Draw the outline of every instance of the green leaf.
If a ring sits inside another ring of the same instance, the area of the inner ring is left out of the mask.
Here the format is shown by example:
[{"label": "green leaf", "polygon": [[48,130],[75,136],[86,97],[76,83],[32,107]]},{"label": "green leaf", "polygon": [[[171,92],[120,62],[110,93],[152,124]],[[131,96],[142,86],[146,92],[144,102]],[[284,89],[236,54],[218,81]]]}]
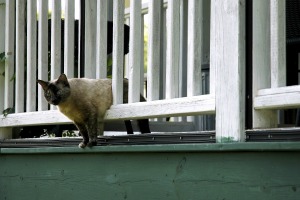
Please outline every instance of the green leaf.
[{"label": "green leaf", "polygon": [[4,110],[3,111],[2,113],[4,117],[7,117],[7,115],[15,112],[13,106],[12,108],[8,108]]},{"label": "green leaf", "polygon": [[10,81],[14,81],[16,77],[15,73],[11,78]]},{"label": "green leaf", "polygon": [[5,52],[1,52],[3,53],[0,53],[0,62],[4,62],[6,58],[5,56]]}]

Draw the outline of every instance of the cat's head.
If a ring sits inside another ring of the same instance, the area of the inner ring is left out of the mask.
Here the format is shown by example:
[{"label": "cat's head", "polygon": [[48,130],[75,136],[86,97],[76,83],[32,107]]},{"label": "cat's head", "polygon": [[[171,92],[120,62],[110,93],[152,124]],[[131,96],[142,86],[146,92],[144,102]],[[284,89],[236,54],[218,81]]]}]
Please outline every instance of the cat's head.
[{"label": "cat's head", "polygon": [[61,74],[57,80],[51,81],[47,82],[49,81],[37,80],[37,81],[42,87],[44,91],[44,96],[48,103],[50,104],[57,105],[62,102],[65,101],[70,94],[71,92],[69,83],[67,78],[65,74]]}]

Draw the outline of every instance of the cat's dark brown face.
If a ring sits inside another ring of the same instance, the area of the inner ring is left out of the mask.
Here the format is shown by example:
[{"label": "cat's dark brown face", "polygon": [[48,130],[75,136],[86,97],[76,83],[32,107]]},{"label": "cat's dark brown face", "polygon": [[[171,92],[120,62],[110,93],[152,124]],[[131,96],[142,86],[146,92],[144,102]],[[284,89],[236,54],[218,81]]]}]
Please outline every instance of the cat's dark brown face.
[{"label": "cat's dark brown face", "polygon": [[63,74],[55,81],[51,81],[49,82],[41,80],[37,80],[37,81],[42,87],[44,91],[44,96],[48,103],[53,105],[57,105],[65,100],[70,94],[70,86],[68,82],[67,77]]}]

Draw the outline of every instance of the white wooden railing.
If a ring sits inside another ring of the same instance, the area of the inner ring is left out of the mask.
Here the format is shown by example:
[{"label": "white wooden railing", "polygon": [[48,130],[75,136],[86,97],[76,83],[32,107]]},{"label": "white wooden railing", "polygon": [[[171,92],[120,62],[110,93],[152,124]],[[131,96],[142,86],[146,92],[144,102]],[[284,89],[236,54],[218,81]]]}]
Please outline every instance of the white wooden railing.
[{"label": "white wooden railing", "polygon": [[[113,85],[114,105],[107,111],[106,120],[134,119],[147,117],[151,118],[171,116],[188,116],[216,114],[216,133],[217,141],[244,141],[245,115],[245,0],[235,0],[191,0],[187,1],[175,0],[164,1],[154,0],[142,6],[140,1],[131,0],[131,7],[124,13],[124,1],[90,0],[85,2],[85,46],[80,48],[85,48],[85,78],[102,78],[106,76],[106,23],[108,16],[107,4],[113,4],[114,37],[113,58]],[[6,0],[2,1],[0,15],[5,11],[5,29],[0,29],[0,51],[5,49],[5,67],[1,66],[0,72],[5,71],[5,80],[0,77],[0,110],[15,106],[16,113],[0,117],[0,137],[11,137],[11,127],[18,126],[69,123],[71,122],[51,106],[50,111],[39,87],[36,94],[36,78],[48,80],[48,69],[47,28],[48,2],[44,0],[37,5],[36,0]],[[283,87],[284,80],[280,77],[285,77],[283,57],[284,17],[281,12],[284,7],[283,1],[272,0],[268,1],[253,0],[253,127],[258,128],[273,128],[277,122],[275,109],[300,106],[299,86]],[[63,71],[70,77],[74,76],[74,31],[74,1],[66,1],[65,21],[64,67]],[[51,79],[57,77],[60,72],[61,53],[60,48],[60,20],[61,6],[59,1],[53,1],[52,6],[51,51]],[[147,12],[149,16],[149,33],[147,81],[147,102],[137,102],[142,88],[144,75],[142,40],[143,15]],[[125,62],[126,74],[129,79],[129,104],[122,104],[123,52],[123,28],[124,20],[130,23],[130,52]],[[210,94],[204,94],[201,88],[202,79],[201,66],[210,62]],[[25,41],[24,27],[26,23],[24,19],[26,1],[27,3],[27,41]],[[38,37],[36,42],[36,9],[38,9]],[[24,62],[27,62],[27,74],[24,78]],[[28,52],[26,59],[24,55],[25,46]],[[0,26],[3,26],[3,18],[0,17]],[[271,7],[270,19],[267,12]],[[27,81],[25,90],[24,84],[25,77]],[[14,81],[9,80],[16,74]],[[183,64],[186,56],[187,63]]]},{"label": "white wooden railing", "polygon": [[279,109],[296,108],[300,106],[300,86],[286,86],[286,50],[285,25],[286,21],[285,14],[285,1],[278,1],[274,0],[268,1],[263,1],[255,0],[253,3],[253,79],[253,128],[273,128],[277,126],[278,113],[277,110]]}]

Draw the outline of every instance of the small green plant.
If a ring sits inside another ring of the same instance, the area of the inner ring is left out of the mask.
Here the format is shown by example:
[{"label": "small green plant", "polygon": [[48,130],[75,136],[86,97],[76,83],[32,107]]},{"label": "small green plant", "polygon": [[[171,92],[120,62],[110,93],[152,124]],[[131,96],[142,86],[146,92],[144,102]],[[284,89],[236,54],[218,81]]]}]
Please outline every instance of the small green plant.
[{"label": "small green plant", "polygon": [[4,109],[2,113],[4,117],[7,117],[7,115],[15,112],[15,111],[14,107],[10,107],[12,108],[6,108],[5,111]]},{"label": "small green plant", "polygon": [[67,131],[63,131],[62,136],[63,137],[77,137],[78,135],[72,130],[65,130]]},{"label": "small green plant", "polygon": [[3,53],[0,53],[0,63],[5,61],[6,57],[5,56],[5,52],[1,52]]}]

